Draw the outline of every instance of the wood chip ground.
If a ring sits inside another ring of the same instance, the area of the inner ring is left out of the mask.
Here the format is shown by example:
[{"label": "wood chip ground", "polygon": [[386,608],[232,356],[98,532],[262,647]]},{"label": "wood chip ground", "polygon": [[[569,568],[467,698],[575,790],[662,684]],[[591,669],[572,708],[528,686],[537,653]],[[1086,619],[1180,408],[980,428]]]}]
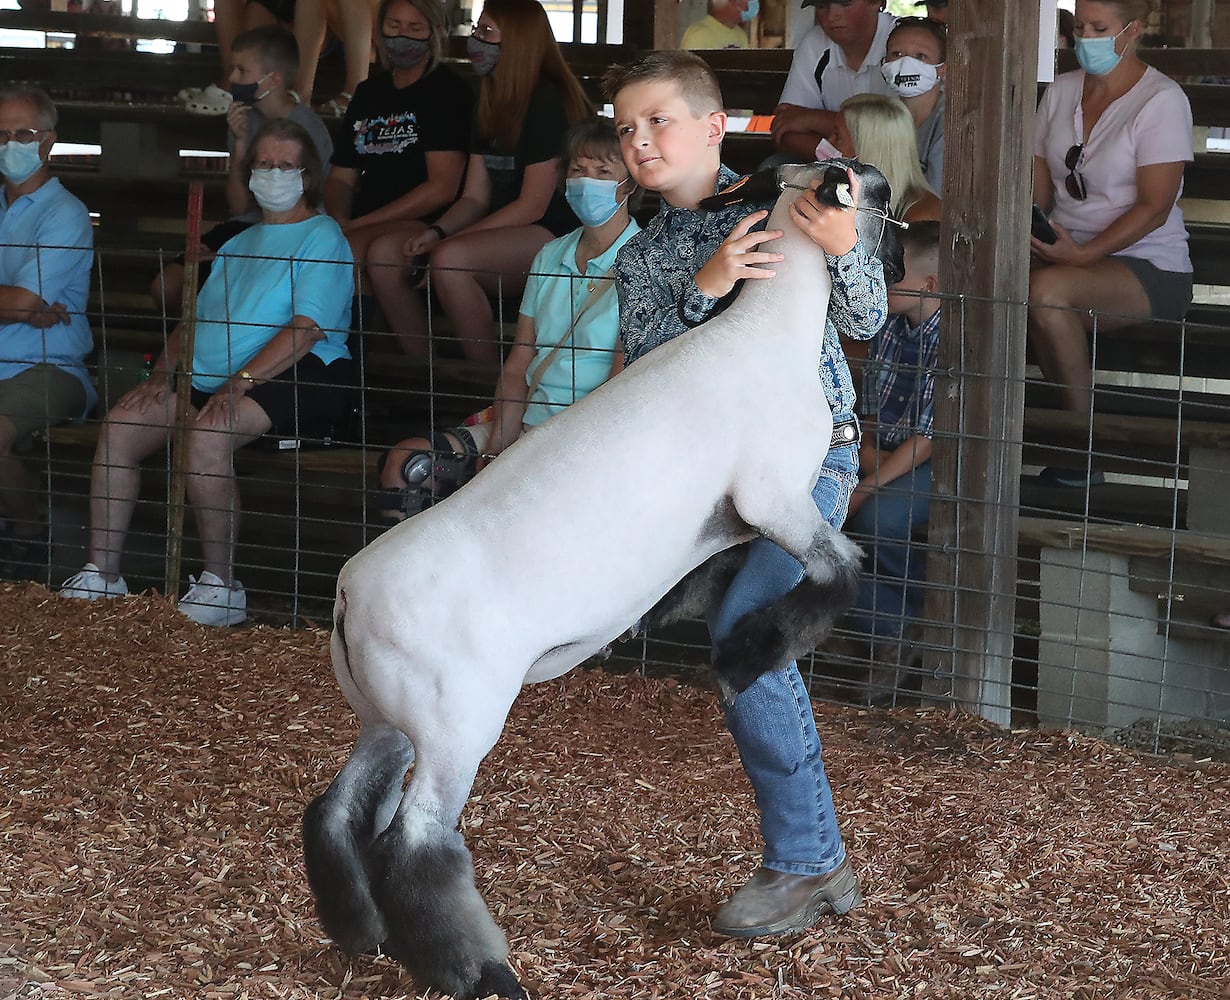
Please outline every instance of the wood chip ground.
[{"label": "wood chip ground", "polygon": [[[526,690],[481,772],[464,823],[484,893],[509,936],[513,964],[536,998],[1043,998],[1230,997],[1230,770],[1221,765],[1179,767],[1070,733],[997,731],[967,716],[931,711],[876,712],[816,705],[839,814],[868,902],[852,915],[784,939],[736,943],[710,932],[710,914],[757,865],[756,812],[713,694],[684,684],[590,670]],[[32,584],[0,586],[0,997],[403,998],[423,996],[394,963],[378,958],[344,959],[319,931],[301,864],[298,825],[304,807],[335,775],[356,731],[333,680],[323,631],[271,629],[208,630],[181,619],[167,602],[149,596],[93,605],[63,600]]]}]

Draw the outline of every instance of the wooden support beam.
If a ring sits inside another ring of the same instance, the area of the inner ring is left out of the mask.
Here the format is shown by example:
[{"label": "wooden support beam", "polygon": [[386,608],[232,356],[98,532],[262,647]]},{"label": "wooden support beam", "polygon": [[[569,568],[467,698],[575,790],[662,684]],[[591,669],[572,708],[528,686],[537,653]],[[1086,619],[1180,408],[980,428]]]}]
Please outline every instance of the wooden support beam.
[{"label": "wooden support beam", "polygon": [[951,686],[944,684],[958,703],[1001,725],[1009,724],[1016,579],[1017,511],[1021,458],[1029,216],[1037,57],[1031,45],[1005,44],[1004,39],[1037,39],[1039,10],[1035,3],[1005,4],[996,0],[965,0],[950,7],[943,226],[941,233],[941,289],[961,289],[961,297],[945,302],[935,400],[937,437],[934,456],[926,617],[932,623],[928,645],[937,650],[937,677],[951,677]]}]

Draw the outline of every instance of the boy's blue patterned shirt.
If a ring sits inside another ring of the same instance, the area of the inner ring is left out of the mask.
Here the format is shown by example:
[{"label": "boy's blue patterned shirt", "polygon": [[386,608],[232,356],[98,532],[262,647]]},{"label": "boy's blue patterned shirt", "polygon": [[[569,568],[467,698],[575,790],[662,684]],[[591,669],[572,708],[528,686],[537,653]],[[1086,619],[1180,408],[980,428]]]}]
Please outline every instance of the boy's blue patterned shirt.
[{"label": "boy's blue patterned shirt", "polygon": [[895,314],[873,342],[864,368],[862,414],[875,419],[875,438],[881,449],[894,449],[910,438],[920,435],[929,438],[933,437],[934,385],[939,343],[939,333],[941,310],[937,310],[917,328],[912,328],[906,316]]},{"label": "boy's blue patterned shirt", "polygon": [[[711,213],[679,208],[664,204],[656,216],[618,252],[615,268],[620,306],[620,337],[628,365],[658,346],[716,315],[731,300],[709,297],[696,286],[694,277],[742,218],[762,208],[771,208],[773,203],[732,205]],[[887,314],[886,288],[880,259],[867,253],[860,240],[851,251],[840,257],[825,256],[833,283],[818,370],[836,420],[848,419],[854,412],[855,390],[837,332],[858,340],[870,339],[884,324]],[[743,176],[722,165],[714,192],[730,186]]]}]

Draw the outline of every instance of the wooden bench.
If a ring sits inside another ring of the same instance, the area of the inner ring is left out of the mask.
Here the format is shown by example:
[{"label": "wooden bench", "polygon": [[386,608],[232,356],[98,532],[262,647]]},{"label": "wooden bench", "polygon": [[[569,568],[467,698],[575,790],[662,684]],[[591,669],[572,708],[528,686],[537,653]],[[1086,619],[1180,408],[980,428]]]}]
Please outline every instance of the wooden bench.
[{"label": "wooden bench", "polygon": [[1022,517],[1018,534],[1022,545],[1040,548],[1037,708],[1039,720],[1049,725],[1077,725],[1099,730],[1119,730],[1145,719],[1152,723],[1175,719],[1224,717],[1230,709],[1230,631],[1209,624],[1213,615],[1230,609],[1230,536],[1130,525],[1098,525]]}]

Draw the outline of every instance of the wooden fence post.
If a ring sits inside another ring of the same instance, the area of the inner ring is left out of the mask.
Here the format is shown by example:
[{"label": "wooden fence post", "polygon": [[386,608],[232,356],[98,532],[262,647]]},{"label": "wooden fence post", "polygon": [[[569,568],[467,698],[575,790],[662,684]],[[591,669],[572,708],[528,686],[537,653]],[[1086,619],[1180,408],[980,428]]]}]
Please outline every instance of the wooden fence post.
[{"label": "wooden fence post", "polygon": [[1015,615],[1016,561],[1028,269],[1028,241],[1039,12],[1037,3],[1004,3],[1000,0],[962,0],[950,7],[946,93],[944,215],[941,233],[941,290],[961,289],[962,298],[945,302],[935,396],[936,438],[929,536],[927,619],[939,675],[952,678],[944,693],[989,720],[1006,726],[1010,720],[1010,689]]},{"label": "wooden fence post", "polygon": [[178,594],[182,560],[188,418],[191,399],[191,372],[194,343],[203,202],[203,183],[198,180],[189,184],[184,284],[181,319],[178,329],[178,368],[172,375],[176,399],[171,468],[167,513],[167,535],[168,541],[165,592],[170,597]]}]

